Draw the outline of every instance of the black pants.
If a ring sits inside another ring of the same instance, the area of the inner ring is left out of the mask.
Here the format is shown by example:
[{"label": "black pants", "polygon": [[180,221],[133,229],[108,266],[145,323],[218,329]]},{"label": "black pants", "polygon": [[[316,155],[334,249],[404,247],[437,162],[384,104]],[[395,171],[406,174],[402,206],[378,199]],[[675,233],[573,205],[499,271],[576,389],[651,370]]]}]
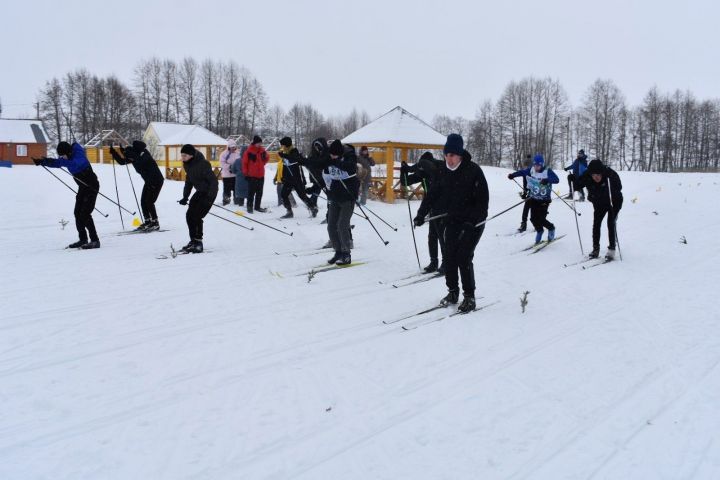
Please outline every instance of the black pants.
[{"label": "black pants", "polygon": [[306,190],[306,194],[309,195],[310,204],[314,207],[316,207],[318,202],[318,198],[322,191],[322,187],[314,183],[311,187]]},{"label": "black pants", "polygon": [[162,181],[156,184],[150,183],[145,183],[141,195],[141,208],[143,216],[146,222],[149,221],[158,219],[155,204],[158,198],[164,182]]},{"label": "black pants", "polygon": [[207,215],[211,208],[215,198],[211,198],[204,194],[200,194],[196,193],[190,200],[188,209],[186,213],[186,218],[189,234],[191,240],[203,240],[203,218]]},{"label": "black pants", "polygon": [[474,296],[475,288],[474,268],[472,262],[475,250],[484,230],[484,225],[477,228],[461,224],[447,223],[444,230],[445,248],[444,255],[446,284],[449,291],[459,291],[458,280],[458,273],[461,281],[464,295]]},{"label": "black pants", "polygon": [[297,194],[299,198],[308,208],[312,208],[312,204],[306,193],[305,186],[298,182],[286,181],[284,179],[282,186],[281,195],[283,206],[288,210],[292,210],[292,205],[290,201],[290,196],[294,190]]},{"label": "black pants", "polygon": [[580,192],[584,195],[583,187],[584,188],[582,180],[571,173],[568,176],[569,192],[572,193],[575,191]]},{"label": "black pants", "polygon": [[90,241],[97,241],[99,240],[92,216],[98,194],[99,184],[90,184],[92,188],[79,184],[79,188],[76,197],[76,201],[74,211],[76,226],[79,236],[79,240],[83,241],[87,241],[89,236]]},{"label": "black pants", "polygon": [[527,201],[530,205],[530,220],[536,231],[541,232],[545,228],[549,230],[554,230],[555,226],[547,220],[548,210],[550,204],[550,200],[543,200],[531,199]]},{"label": "black pants", "polygon": [[331,201],[328,206],[327,227],[330,240],[335,251],[349,254],[351,250],[350,245],[352,238],[350,227],[350,221],[353,214],[355,203],[352,201]]},{"label": "black pants", "polygon": [[264,178],[260,178],[246,177],[248,184],[248,200],[247,202],[248,208],[254,207],[256,209],[260,208],[262,199],[264,184]]},{"label": "black pants", "polygon": [[429,222],[428,243],[429,253],[431,260],[438,260],[438,245],[444,261],[444,256],[445,247],[443,233],[444,226],[442,220],[440,219]]},{"label": "black pants", "polygon": [[521,222],[526,224],[527,222],[528,216],[530,209],[530,201],[526,200],[523,206],[523,209]]},{"label": "black pants", "polygon": [[[602,222],[606,214],[610,214],[610,210],[609,206],[595,206],[593,222],[593,248],[599,248],[600,244],[601,228]],[[607,224],[609,240],[609,249],[615,250],[616,246],[616,223],[619,212],[621,210],[623,202],[621,198],[614,207],[614,213],[608,216]]]},{"label": "black pants", "polygon": [[222,177],[223,189],[223,199],[230,199],[233,194],[234,196],[235,186],[235,177]]}]

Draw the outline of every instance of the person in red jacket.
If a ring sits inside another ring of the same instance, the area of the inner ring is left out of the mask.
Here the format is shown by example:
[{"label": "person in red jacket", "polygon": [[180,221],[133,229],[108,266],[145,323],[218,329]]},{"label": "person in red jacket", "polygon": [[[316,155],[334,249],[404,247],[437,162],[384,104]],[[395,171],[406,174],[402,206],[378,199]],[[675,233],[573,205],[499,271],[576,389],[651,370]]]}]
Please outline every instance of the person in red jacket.
[{"label": "person in red jacket", "polygon": [[256,134],[245,152],[242,159],[242,172],[248,183],[248,188],[247,209],[248,213],[253,213],[254,210],[263,213],[267,211],[266,209],[261,207],[265,172],[265,166],[268,161],[268,155],[265,149],[262,145],[262,139]]}]

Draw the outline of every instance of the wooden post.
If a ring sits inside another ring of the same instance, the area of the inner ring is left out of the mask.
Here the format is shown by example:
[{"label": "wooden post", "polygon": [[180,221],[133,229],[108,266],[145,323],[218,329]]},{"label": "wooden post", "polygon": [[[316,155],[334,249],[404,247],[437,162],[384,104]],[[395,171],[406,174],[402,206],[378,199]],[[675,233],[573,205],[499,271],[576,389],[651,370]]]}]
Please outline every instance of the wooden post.
[{"label": "wooden post", "polygon": [[385,201],[388,203],[394,203],[395,198],[394,195],[393,185],[394,181],[394,149],[389,143],[385,150],[386,158],[386,164],[387,176],[385,188]]},{"label": "wooden post", "polygon": [[170,180],[170,175],[169,146],[165,145],[165,162],[166,172],[165,177]]},{"label": "wooden post", "polygon": [[[409,150],[406,148],[402,148],[401,151],[401,159],[403,162],[407,162],[408,158]],[[411,188],[409,187],[401,187],[402,190],[404,194],[404,197],[407,198],[410,194]],[[401,185],[403,185],[402,182],[402,178],[401,181]]]}]

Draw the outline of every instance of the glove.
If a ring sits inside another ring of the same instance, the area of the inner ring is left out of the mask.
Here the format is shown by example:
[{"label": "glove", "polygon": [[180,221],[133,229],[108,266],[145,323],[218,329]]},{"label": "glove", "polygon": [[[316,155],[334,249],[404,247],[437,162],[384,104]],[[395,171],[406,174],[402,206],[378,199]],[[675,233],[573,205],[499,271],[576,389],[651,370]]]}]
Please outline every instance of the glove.
[{"label": "glove", "polygon": [[513,178],[512,174],[508,174],[508,179],[512,180],[514,177]]},{"label": "glove", "polygon": [[548,185],[549,183],[550,182],[546,179],[541,179],[540,184],[544,185]]},{"label": "glove", "polygon": [[283,159],[288,157],[289,156],[285,153],[281,151],[279,151],[278,154],[282,159],[283,157]]},{"label": "glove", "polygon": [[187,205],[188,201],[188,199],[187,198],[183,198],[177,202],[180,203],[178,204],[185,206],[183,205]]},{"label": "glove", "polygon": [[44,158],[32,158],[33,161],[36,166],[39,166],[43,164]]},{"label": "glove", "polygon": [[414,218],[413,223],[416,227],[420,227],[421,226],[425,223],[425,219],[422,217],[418,216]]}]

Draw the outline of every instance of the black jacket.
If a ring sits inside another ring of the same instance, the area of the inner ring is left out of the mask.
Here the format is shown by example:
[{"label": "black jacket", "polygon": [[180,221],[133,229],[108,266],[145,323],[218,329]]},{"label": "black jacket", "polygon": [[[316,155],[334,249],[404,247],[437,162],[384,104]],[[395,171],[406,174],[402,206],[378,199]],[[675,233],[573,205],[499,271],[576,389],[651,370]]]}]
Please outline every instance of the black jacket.
[{"label": "black jacket", "polygon": [[[310,179],[313,184],[318,186],[324,190],[326,186],[323,176],[323,169],[327,166],[330,159],[328,152],[328,146],[325,138],[320,137],[313,141],[312,152],[310,156],[301,159],[301,164],[307,168],[311,175]],[[320,148],[315,148],[317,144]]]},{"label": "black jacket", "polygon": [[110,147],[110,151],[111,155],[116,162],[122,165],[131,163],[136,171],[143,179],[147,183],[153,185],[159,185],[164,182],[164,178],[158,165],[147,149],[146,143],[139,141],[134,141],[132,146],[126,147],[123,151],[124,157],[117,152],[114,148]]},{"label": "black jacket", "polygon": [[619,175],[611,168],[604,165],[602,175],[602,180],[598,183],[593,180],[589,171],[586,171],[582,178],[583,184],[588,190],[588,200],[592,203],[595,208],[599,208],[610,209],[610,195],[608,191],[608,183],[612,191],[612,198],[613,204],[616,208],[621,205],[623,200],[622,189],[622,184]]},{"label": "black jacket", "polygon": [[487,217],[489,198],[488,186],[483,172],[479,165],[472,162],[472,156],[465,150],[461,163],[455,171],[449,170],[446,165],[442,166],[436,180],[424,198],[416,216],[423,218],[432,210],[433,214],[448,214],[444,221],[458,223],[470,222],[474,224],[484,221]]},{"label": "black jacket", "polygon": [[323,171],[323,175],[326,183],[330,185],[328,192],[328,200],[337,202],[346,201],[356,202],[359,191],[359,180],[357,177],[357,157],[353,145],[344,145],[344,151],[343,156],[333,160],[328,154],[327,163]]},{"label": "black jacket", "polygon": [[443,160],[431,159],[422,158],[416,164],[412,165],[403,164],[401,167],[401,180],[402,184],[407,186],[422,182],[426,190],[429,190],[438,177],[445,163]]},{"label": "black jacket", "polygon": [[297,148],[293,147],[288,153],[279,152],[279,156],[283,159],[282,182],[287,183],[301,185],[305,186],[305,181],[301,166],[304,162],[304,158],[300,153]]},{"label": "black jacket", "polygon": [[208,197],[210,201],[214,201],[218,192],[218,180],[209,163],[201,152],[196,151],[192,159],[182,164],[186,174],[186,179],[183,194],[183,198],[188,198],[193,187],[196,191],[196,195],[204,195]]}]

